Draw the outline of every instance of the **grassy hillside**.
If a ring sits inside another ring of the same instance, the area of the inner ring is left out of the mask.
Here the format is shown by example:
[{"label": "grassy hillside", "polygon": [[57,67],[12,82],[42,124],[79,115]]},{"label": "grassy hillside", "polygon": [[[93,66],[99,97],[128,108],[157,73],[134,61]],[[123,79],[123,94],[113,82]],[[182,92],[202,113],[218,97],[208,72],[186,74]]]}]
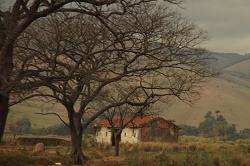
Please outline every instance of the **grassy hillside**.
[{"label": "grassy hillside", "polygon": [[204,88],[201,94],[201,99],[194,105],[192,107],[180,102],[177,102],[168,109],[166,105],[162,105],[162,110],[167,109],[161,114],[167,119],[174,119],[177,124],[184,124],[193,125],[197,126],[202,121],[205,114],[209,111],[213,112],[216,110],[220,110],[221,114],[227,119],[229,123],[233,123],[236,124],[238,129],[250,128],[250,101],[249,103],[250,95],[250,89],[248,88],[232,82],[230,82],[224,79],[216,78],[218,79],[212,79],[209,83],[204,84]]},{"label": "grassy hillside", "polygon": [[244,56],[239,54],[233,53],[212,53],[213,58],[214,56],[214,61],[213,59],[211,66],[217,69],[224,69],[233,65],[249,59],[250,59],[250,55],[246,55]]},{"label": "grassy hillside", "polygon": [[[33,128],[38,128],[51,126],[55,124],[61,123],[60,119],[57,116],[53,115],[46,115],[34,114],[37,113],[41,113],[41,108],[35,107],[34,106],[32,107],[27,106],[27,105],[20,104],[18,105],[13,106],[10,108],[10,112],[7,121],[7,127],[8,129],[8,125],[18,119],[25,118],[29,118],[31,122]],[[52,109],[45,112],[44,113],[54,112],[60,115],[64,121],[65,120],[67,122],[67,113],[64,108],[60,105],[55,105]]]},{"label": "grassy hillside", "polygon": [[[177,124],[184,124],[193,125],[197,126],[202,121],[205,114],[210,111],[220,110],[222,115],[227,119],[229,123],[233,123],[236,124],[238,129],[250,128],[250,101],[249,103],[250,95],[250,88],[237,84],[241,81],[237,78],[235,78],[238,83],[234,83],[231,78],[229,81],[221,78],[217,78],[215,79],[211,79],[209,83],[204,84],[203,90],[201,93],[201,98],[194,106],[189,106],[181,102],[177,102],[170,106],[165,104],[157,106],[157,108],[163,111],[162,116],[168,119],[175,120]],[[38,115],[34,113],[41,112],[41,108],[29,107],[22,105],[17,105],[12,107],[8,120],[7,124],[12,122],[19,118],[25,117],[29,118],[34,128],[47,127],[61,122],[56,115]],[[65,110],[61,105],[57,105],[51,110],[46,112],[55,112],[59,114],[67,122],[67,115]]]},{"label": "grassy hillside", "polygon": [[228,67],[228,68],[225,69],[225,70],[238,72],[246,74],[250,74],[250,59],[246,60],[241,62]]}]

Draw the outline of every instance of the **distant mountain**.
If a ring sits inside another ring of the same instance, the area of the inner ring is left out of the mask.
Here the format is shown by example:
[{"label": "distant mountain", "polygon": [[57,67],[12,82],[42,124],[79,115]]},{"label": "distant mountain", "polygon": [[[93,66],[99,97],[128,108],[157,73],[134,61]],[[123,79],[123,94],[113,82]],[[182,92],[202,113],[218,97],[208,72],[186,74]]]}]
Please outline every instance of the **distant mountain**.
[{"label": "distant mountain", "polygon": [[175,120],[177,124],[185,124],[198,126],[201,121],[203,121],[204,115],[209,111],[213,112],[220,109],[221,114],[226,117],[229,122],[236,124],[238,129],[250,128],[250,54],[242,55],[231,53],[213,53],[212,55],[215,60],[211,64],[212,67],[217,69],[220,73],[219,77],[211,80],[203,86],[203,90],[201,93],[201,99],[192,107],[180,102],[177,102],[170,107],[165,105],[160,106],[163,111],[162,115],[167,119],[171,119]]},{"label": "distant mountain", "polygon": [[212,53],[212,57],[215,59],[211,62],[211,66],[214,68],[222,70],[228,67],[241,62],[246,60],[250,59],[250,55],[248,54],[242,55],[234,53]]},{"label": "distant mountain", "polygon": [[223,72],[237,77],[241,79],[245,79],[244,80],[249,82],[250,80],[250,59],[248,59],[243,61],[228,67],[223,70]]},{"label": "distant mountain", "polygon": [[226,64],[224,68],[221,71],[221,75],[220,77],[230,82],[232,82],[236,84],[250,88],[250,56],[248,55],[243,56],[239,55],[233,59],[229,59]]}]

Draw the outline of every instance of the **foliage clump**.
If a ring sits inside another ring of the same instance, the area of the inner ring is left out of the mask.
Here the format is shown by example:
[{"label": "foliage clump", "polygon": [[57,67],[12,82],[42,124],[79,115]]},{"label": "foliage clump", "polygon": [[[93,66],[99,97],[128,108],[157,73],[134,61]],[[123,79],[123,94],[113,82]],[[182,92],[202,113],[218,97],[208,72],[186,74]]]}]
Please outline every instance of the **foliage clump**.
[{"label": "foliage clump", "polygon": [[230,124],[223,115],[220,114],[220,111],[216,110],[218,111],[215,111],[215,117],[209,110],[204,117],[204,121],[201,122],[198,127],[186,125],[181,125],[179,126],[183,129],[180,131],[180,135],[187,135],[200,136],[208,138],[212,138],[221,140],[226,141],[230,141],[240,139],[249,139],[250,137],[250,129],[248,128],[243,129],[239,132],[237,132],[235,124]]}]

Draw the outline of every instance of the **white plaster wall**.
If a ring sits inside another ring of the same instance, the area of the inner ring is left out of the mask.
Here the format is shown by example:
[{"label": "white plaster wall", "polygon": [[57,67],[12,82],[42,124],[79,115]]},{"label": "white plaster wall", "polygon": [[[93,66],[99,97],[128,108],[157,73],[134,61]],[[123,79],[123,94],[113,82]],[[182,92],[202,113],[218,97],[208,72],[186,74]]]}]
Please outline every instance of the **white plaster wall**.
[{"label": "white plaster wall", "polygon": [[105,127],[101,127],[100,131],[97,131],[96,134],[96,141],[102,143],[111,143],[111,130]]},{"label": "white plaster wall", "polygon": [[[128,142],[129,143],[136,143],[140,142],[140,129],[125,128],[125,130],[124,128],[121,134],[121,142],[124,143]],[[101,127],[101,129],[100,130],[96,132],[96,141],[100,143],[111,143],[111,129],[109,129],[105,127]]]},{"label": "white plaster wall", "polygon": [[136,143],[140,142],[140,129],[125,128],[125,130],[124,128],[121,134],[121,142],[124,143],[128,142],[129,143]]}]

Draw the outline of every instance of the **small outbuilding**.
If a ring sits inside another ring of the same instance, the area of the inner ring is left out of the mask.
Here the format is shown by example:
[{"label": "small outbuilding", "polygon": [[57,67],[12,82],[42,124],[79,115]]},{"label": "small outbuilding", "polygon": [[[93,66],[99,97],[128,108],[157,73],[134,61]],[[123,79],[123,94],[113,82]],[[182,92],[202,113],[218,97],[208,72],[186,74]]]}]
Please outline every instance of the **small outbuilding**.
[{"label": "small outbuilding", "polygon": [[[149,142],[177,142],[178,140],[178,132],[180,128],[176,125],[169,121],[161,117],[153,116],[150,117],[140,117],[136,118],[125,127],[119,137],[120,142],[124,143],[126,142],[130,143]],[[111,126],[107,119],[104,119],[94,125],[96,136],[96,141],[100,143],[109,143],[114,144],[114,133],[112,133]],[[120,117],[115,117],[113,118],[113,122],[115,125],[115,130],[118,130],[119,122]],[[123,121],[123,123],[129,122],[130,118],[126,117]]]}]

